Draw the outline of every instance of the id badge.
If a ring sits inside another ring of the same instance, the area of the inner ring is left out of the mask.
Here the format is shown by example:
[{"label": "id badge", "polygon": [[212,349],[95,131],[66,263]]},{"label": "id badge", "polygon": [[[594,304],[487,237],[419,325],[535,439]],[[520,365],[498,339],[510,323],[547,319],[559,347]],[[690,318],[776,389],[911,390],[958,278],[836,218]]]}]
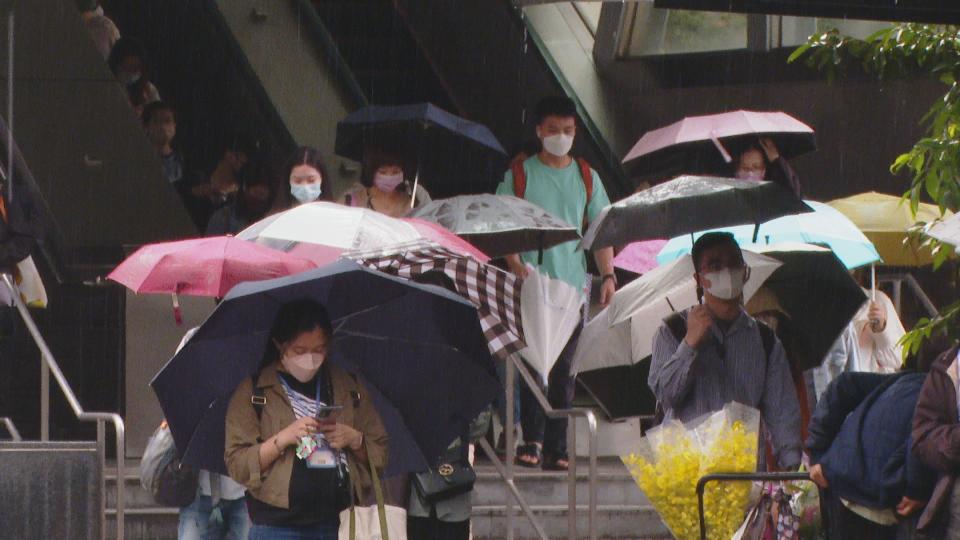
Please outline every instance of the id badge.
[{"label": "id badge", "polygon": [[317,445],[311,454],[306,458],[305,463],[308,468],[315,469],[328,469],[337,467],[337,455],[330,447],[326,440],[322,439],[317,439]]}]

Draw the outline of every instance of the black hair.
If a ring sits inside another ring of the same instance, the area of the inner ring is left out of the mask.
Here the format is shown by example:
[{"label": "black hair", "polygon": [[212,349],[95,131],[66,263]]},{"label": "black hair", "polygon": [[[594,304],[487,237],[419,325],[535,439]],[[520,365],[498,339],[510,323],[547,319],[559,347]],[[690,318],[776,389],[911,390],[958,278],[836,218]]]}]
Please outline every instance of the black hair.
[{"label": "black hair", "polygon": [[404,159],[403,154],[397,146],[386,144],[375,145],[364,148],[360,181],[363,186],[369,188],[374,186],[374,175],[379,168],[385,165],[398,165],[402,169],[405,180],[409,178],[413,169],[408,161]]},{"label": "black hair", "polygon": [[129,56],[136,56],[140,58],[143,65],[144,73],[141,74],[141,78],[146,78],[147,64],[146,50],[139,40],[128,37],[123,37],[116,41],[111,50],[107,62],[112,73],[116,75],[120,64],[123,59]]},{"label": "black hair", "polygon": [[77,7],[81,13],[87,12],[94,11],[98,8],[98,0],[75,0]]},{"label": "black hair", "polygon": [[303,146],[296,149],[289,157],[283,166],[282,177],[278,179],[278,194],[282,208],[286,209],[292,207],[295,202],[290,191],[289,178],[293,169],[301,165],[306,165],[315,169],[320,173],[322,190],[318,201],[333,201],[333,195],[332,180],[329,176],[320,151],[312,147]]},{"label": "black hair", "polygon": [[304,298],[288,302],[282,306],[275,317],[270,333],[270,339],[267,343],[260,369],[280,359],[280,351],[277,345],[289,342],[297,338],[301,334],[321,329],[329,340],[333,335],[333,328],[327,310],[320,302],[307,298]]},{"label": "black hair", "polygon": [[565,96],[553,96],[542,98],[537,104],[534,111],[534,118],[536,125],[540,125],[546,117],[553,116],[566,118],[571,117],[576,118],[577,114],[576,106],[572,100]]},{"label": "black hair", "polygon": [[176,110],[169,103],[161,101],[155,101],[145,105],[142,114],[142,121],[144,125],[147,125],[155,114],[161,111],[169,111],[173,116],[175,124],[177,121],[177,117]]},{"label": "black hair", "polygon": [[[729,232],[708,232],[699,237],[692,246],[691,255],[696,274],[700,272],[700,266],[704,253],[708,250],[720,246],[731,246],[735,248],[743,261],[743,255],[740,247],[733,234]],[[698,284],[697,289],[698,300],[703,297],[703,288]]]},{"label": "black hair", "polygon": [[260,143],[248,134],[244,132],[237,131],[230,134],[222,141],[218,158],[222,158],[226,152],[243,153],[248,159],[255,157]]},{"label": "black hair", "polygon": [[732,171],[731,176],[735,176],[736,173],[743,155],[750,151],[754,151],[759,152],[764,163],[765,170],[769,173],[771,163],[765,151],[760,144],[758,140],[754,140],[742,146],[734,149],[736,152],[735,157],[731,163]]}]

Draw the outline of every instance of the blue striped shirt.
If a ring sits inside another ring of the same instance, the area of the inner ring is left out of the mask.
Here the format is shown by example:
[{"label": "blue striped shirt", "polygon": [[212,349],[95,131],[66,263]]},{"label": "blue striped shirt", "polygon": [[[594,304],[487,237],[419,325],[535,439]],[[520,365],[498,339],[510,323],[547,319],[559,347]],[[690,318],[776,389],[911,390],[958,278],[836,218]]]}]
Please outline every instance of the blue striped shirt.
[{"label": "blue striped shirt", "polygon": [[[714,321],[710,334],[697,350],[678,340],[664,323],[654,337],[652,361],[647,382],[663,407],[667,417],[686,422],[705,414],[719,410],[729,401],[736,401],[759,409],[764,422],[771,435],[774,452],[781,467],[793,469],[800,464],[802,446],[799,405],[788,363],[781,343],[777,340],[768,359],[765,353],[757,322],[743,311],[725,332]],[[680,313],[686,321],[688,310]]]}]

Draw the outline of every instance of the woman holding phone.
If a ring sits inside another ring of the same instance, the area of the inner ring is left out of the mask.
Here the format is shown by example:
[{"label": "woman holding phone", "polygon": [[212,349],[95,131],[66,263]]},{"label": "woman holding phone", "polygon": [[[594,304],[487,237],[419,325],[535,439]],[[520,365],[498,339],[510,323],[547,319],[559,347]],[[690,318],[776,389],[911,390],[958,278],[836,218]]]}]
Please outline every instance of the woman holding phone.
[{"label": "woman holding phone", "polygon": [[350,506],[351,481],[362,496],[372,486],[367,463],[382,469],[386,463],[388,435],[363,386],[349,373],[325,362],[332,339],[332,327],[324,306],[312,300],[302,299],[285,304],[276,316],[261,366],[256,374],[239,385],[229,403],[226,420],[225,461],[231,477],[247,488],[247,504],[252,524],[249,539],[337,539],[339,513]]}]

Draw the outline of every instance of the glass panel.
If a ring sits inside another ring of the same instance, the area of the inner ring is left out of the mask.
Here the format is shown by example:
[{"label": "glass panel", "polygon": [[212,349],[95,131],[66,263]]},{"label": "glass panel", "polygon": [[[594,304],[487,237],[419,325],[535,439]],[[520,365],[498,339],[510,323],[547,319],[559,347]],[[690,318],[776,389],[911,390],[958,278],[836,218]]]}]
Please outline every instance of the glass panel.
[{"label": "glass panel", "polygon": [[698,11],[657,9],[647,4],[638,4],[627,55],[634,56],[659,55],[741,49],[747,47],[747,16],[742,14]]},{"label": "glass panel", "polygon": [[[780,46],[796,46],[806,42],[809,35],[834,29],[838,29],[842,34],[863,39],[881,29],[890,27],[894,23],[881,21],[818,18],[783,16]],[[776,24],[775,18],[772,24]]]},{"label": "glass panel", "polygon": [[602,2],[592,2],[581,1],[577,2],[571,2],[588,28],[591,33],[595,35],[599,24],[600,15],[602,7]]}]

